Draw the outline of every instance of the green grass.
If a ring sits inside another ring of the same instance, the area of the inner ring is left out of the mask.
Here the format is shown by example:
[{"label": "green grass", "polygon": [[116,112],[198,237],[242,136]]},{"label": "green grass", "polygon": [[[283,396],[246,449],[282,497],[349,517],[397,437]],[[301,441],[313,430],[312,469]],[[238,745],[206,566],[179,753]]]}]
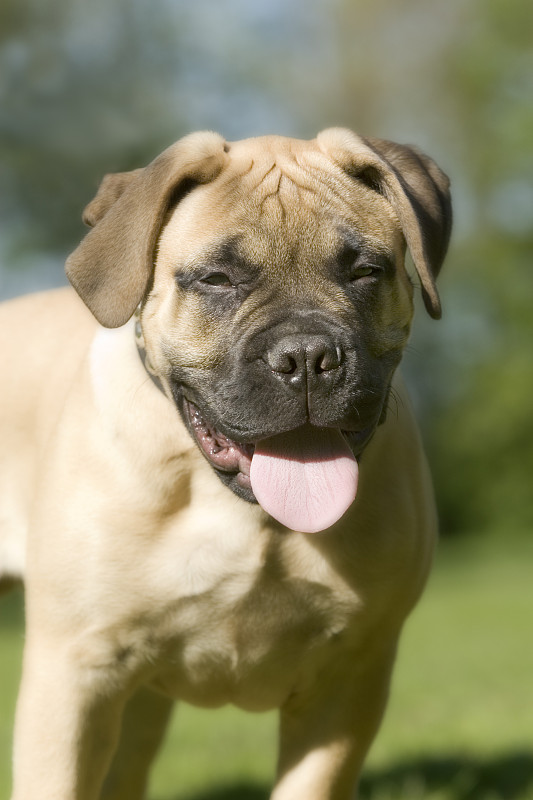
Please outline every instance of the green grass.
[{"label": "green grass", "polygon": [[11,766],[10,761],[10,754],[12,743],[12,730],[17,688],[20,673],[23,642],[23,624],[22,598],[20,592],[14,592],[5,596],[0,597],[0,800],[7,800],[9,794]]},{"label": "green grass", "polygon": [[[497,537],[472,537],[442,544],[430,584],[423,599],[406,626],[395,675],[391,702],[384,724],[370,756],[360,791],[364,800],[533,800],[533,541],[524,537],[513,538],[503,533]],[[151,798],[159,800],[266,800],[274,769],[276,715],[248,715],[231,708],[209,713],[182,705],[175,716],[166,742],[154,770]],[[11,729],[22,644],[20,598],[10,596],[0,602],[0,800],[9,798]]]}]

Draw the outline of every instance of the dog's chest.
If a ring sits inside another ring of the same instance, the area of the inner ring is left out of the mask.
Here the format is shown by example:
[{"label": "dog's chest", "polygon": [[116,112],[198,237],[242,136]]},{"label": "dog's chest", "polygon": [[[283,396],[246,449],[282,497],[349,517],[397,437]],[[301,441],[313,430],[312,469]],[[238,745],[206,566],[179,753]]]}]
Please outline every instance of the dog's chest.
[{"label": "dog's chest", "polygon": [[287,559],[284,546],[269,547],[266,553],[254,547],[236,553],[231,547],[218,547],[217,552],[197,550],[189,557],[187,574],[181,573],[182,588],[169,604],[161,618],[159,634],[164,644],[164,655],[154,683],[172,696],[200,705],[213,706],[231,702],[253,711],[279,706],[297,684],[318,669],[323,661],[331,657],[331,651],[345,646],[345,633],[359,606],[358,598],[318,556],[302,552],[302,560]]}]

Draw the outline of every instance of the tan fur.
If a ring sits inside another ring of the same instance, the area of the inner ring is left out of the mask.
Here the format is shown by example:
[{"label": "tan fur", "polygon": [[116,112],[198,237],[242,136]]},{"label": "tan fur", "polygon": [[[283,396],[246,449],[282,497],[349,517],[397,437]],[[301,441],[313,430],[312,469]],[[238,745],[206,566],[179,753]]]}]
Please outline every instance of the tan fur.
[{"label": "tan fur", "polygon": [[[280,755],[273,800],[347,800],[353,795],[361,765],[383,714],[399,634],[405,618],[419,596],[429,570],[436,529],[430,478],[402,379],[395,377],[396,404],[363,452],[358,499],[333,529],[315,536],[286,531],[258,506],[246,503],[222,485],[185,428],[169,395],[170,363],[211,370],[230,352],[238,332],[263,326],[273,307],[309,305],[342,320],[350,315],[346,298],[322,267],[335,244],[338,220],[371,240],[396,263],[395,282],[382,292],[374,321],[376,351],[404,346],[412,317],[412,288],[402,263],[406,237],[421,275],[429,311],[439,314],[434,278],[447,247],[446,214],[437,208],[447,193],[447,181],[428,159],[386,143],[368,143],[345,131],[328,131],[310,143],[271,137],[227,145],[213,133],[186,137],[146,169],[108,181],[86,213],[94,228],[68,262],[68,274],[94,315],[116,330],[102,329],[72,290],[55,291],[5,304],[0,310],[5,388],[0,396],[0,574],[11,580],[24,573],[27,596],[27,638],[16,726],[13,800],[141,800],[148,770],[175,698],[210,708],[230,702],[252,711],[280,708]],[[207,314],[199,299],[176,287],[175,272],[183,275],[230,234],[240,234],[246,258],[261,267],[262,283],[226,325]],[[141,300],[146,353],[168,392],[163,395],[149,378],[136,351],[132,322],[123,325]],[[365,168],[374,170],[384,192],[355,177]],[[197,187],[180,198],[182,182],[193,180]],[[422,203],[432,221],[417,218]]]}]

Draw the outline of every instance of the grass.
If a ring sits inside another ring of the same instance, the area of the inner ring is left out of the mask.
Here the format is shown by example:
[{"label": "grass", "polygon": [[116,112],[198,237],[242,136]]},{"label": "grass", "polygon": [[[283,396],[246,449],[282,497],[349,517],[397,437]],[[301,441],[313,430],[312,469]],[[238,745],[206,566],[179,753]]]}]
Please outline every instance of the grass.
[{"label": "grass", "polygon": [[[533,591],[531,585],[533,542],[525,537],[503,535],[488,537],[474,536],[442,544],[433,575],[424,598],[405,628],[387,717],[370,756],[361,787],[362,800],[533,800]],[[176,714],[153,774],[151,799],[165,800],[266,800],[274,771],[276,715],[248,715],[229,707],[212,713],[182,706]],[[20,597],[12,596],[0,601],[0,800],[9,798],[11,730],[22,643]]]}]

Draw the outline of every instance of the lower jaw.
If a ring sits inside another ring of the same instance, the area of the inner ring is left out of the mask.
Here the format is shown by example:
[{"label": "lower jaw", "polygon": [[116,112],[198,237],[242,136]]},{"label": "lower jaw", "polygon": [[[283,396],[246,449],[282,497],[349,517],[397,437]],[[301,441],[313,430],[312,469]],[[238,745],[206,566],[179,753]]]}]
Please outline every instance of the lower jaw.
[{"label": "lower jaw", "polygon": [[[184,398],[180,404],[183,409],[183,416],[200,450],[221,481],[238,496],[250,503],[257,503],[251,485],[249,471],[255,445],[241,445],[218,433],[216,429],[208,425],[194,404]],[[359,458],[366,445],[372,436],[375,426],[370,426],[360,431],[342,431],[355,456]],[[225,461],[236,461],[235,466],[224,467],[219,465]]]},{"label": "lower jaw", "polygon": [[214,471],[221,481],[235,494],[242,499],[253,504],[257,504],[258,502],[251,487],[250,477],[240,472],[226,472],[211,465]]}]

